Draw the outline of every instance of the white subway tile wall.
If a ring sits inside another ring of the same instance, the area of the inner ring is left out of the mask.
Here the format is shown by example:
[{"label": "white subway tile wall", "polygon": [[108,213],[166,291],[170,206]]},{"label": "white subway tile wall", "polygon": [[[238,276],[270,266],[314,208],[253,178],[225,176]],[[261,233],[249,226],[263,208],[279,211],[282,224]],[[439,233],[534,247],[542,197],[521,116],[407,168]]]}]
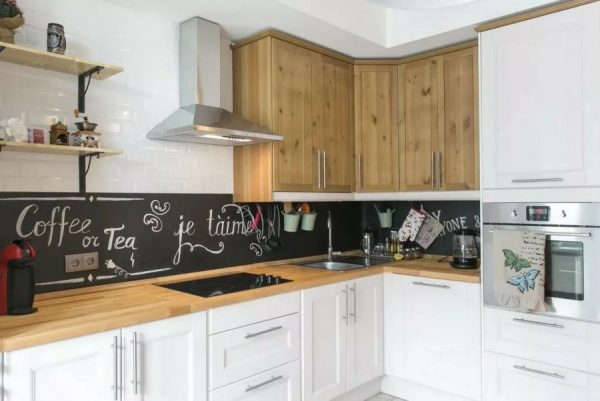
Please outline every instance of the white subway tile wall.
[{"label": "white subway tile wall", "polygon": [[[64,24],[67,40],[67,54],[74,56],[122,66],[125,71],[104,81],[92,80],[86,99],[86,112],[90,120],[99,124],[98,131],[102,133],[101,146],[124,149],[123,155],[94,160],[87,181],[87,191],[92,192],[198,193],[233,193],[232,148],[146,140],[144,134],[178,107],[178,52],[177,23],[135,11],[100,0],[18,0],[26,19],[26,24],[15,37],[18,44],[43,49],[46,45],[46,28],[49,21]],[[22,117],[28,127],[46,129],[58,119],[68,124],[70,132],[75,130],[73,111],[77,106],[77,80],[74,76],[0,62],[0,118]],[[76,157],[1,152],[0,157],[0,191],[78,192],[78,166]]]}]

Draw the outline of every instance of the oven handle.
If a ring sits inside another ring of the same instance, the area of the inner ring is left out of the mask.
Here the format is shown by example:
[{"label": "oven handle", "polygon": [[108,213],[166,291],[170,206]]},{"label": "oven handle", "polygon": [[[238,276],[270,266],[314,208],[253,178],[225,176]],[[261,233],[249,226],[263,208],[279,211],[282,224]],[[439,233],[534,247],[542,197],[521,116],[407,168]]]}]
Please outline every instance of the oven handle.
[{"label": "oven handle", "polygon": [[[590,232],[575,233],[561,232],[560,232],[538,231],[541,233],[551,236],[560,236],[581,237],[585,237],[587,238],[592,237],[592,233]],[[502,231],[511,231],[509,230],[504,230],[490,229],[489,232]]]}]

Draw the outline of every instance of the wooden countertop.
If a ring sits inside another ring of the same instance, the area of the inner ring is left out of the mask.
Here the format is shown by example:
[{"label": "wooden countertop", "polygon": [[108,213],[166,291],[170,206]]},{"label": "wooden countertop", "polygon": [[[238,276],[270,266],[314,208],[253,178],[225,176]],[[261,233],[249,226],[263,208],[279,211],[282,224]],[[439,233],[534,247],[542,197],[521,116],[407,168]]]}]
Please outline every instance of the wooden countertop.
[{"label": "wooden countertop", "polygon": [[[288,261],[229,268],[147,280],[136,284],[105,286],[104,290],[90,289],[66,291],[53,298],[47,294],[36,297],[35,306],[39,308],[37,313],[24,316],[0,316],[0,352],[5,352],[157,320],[274,295],[387,272],[471,283],[480,283],[480,270],[457,270],[450,267],[448,263],[438,263],[439,257],[427,256],[423,259],[395,262],[389,264],[343,272],[330,271],[293,265]],[[209,298],[199,297],[152,285],[164,284],[205,277],[229,274],[236,271],[244,271],[260,274],[279,275],[293,282]],[[300,260],[320,259],[315,257]]]}]

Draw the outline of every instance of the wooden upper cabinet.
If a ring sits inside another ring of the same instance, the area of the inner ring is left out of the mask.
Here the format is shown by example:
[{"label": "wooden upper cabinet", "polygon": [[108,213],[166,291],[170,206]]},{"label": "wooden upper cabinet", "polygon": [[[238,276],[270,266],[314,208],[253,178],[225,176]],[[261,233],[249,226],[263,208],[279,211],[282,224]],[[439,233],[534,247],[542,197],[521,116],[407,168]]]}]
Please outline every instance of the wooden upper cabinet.
[{"label": "wooden upper cabinet", "polygon": [[404,64],[399,66],[400,96],[400,124],[401,186],[409,191],[472,190],[479,188],[479,157],[477,47],[473,46],[465,49],[454,51]]},{"label": "wooden upper cabinet", "polygon": [[353,103],[353,81],[352,66],[347,63],[313,52],[312,57],[312,119],[314,174],[316,178],[314,187],[315,191],[336,192],[352,192],[354,168],[353,161],[354,138]]},{"label": "wooden upper cabinet", "polygon": [[399,190],[398,105],[398,67],[393,65],[357,65],[355,69],[355,106],[356,186],[356,192],[383,192]]},{"label": "wooden upper cabinet", "polygon": [[313,147],[311,79],[311,51],[295,45],[276,39],[272,39],[272,57],[273,131],[284,136],[284,141],[274,143],[273,191],[313,191]]},{"label": "wooden upper cabinet", "polygon": [[285,40],[285,35],[266,35],[233,48],[234,112],[283,136],[283,141],[261,145],[239,146],[234,149],[234,202],[267,202],[273,200],[273,192],[352,192],[354,174],[352,161],[354,136],[353,113],[353,87],[352,64],[325,50],[321,54],[315,46],[308,45],[304,46],[296,39]]},{"label": "wooden upper cabinet", "polygon": [[400,104],[402,108],[400,115],[400,146],[402,163],[400,169],[400,173],[403,178],[402,187],[410,191],[429,191],[437,189],[435,179],[435,163],[438,135],[438,121],[437,117],[438,109],[438,69],[436,59],[426,59],[399,66],[400,84]]},{"label": "wooden upper cabinet", "polygon": [[479,126],[478,103],[478,59],[477,46],[464,50],[446,54],[439,57],[439,69],[438,74],[441,85],[438,94],[439,135],[438,142],[439,155],[438,160],[440,181],[439,186],[441,190],[473,190],[479,188]]}]

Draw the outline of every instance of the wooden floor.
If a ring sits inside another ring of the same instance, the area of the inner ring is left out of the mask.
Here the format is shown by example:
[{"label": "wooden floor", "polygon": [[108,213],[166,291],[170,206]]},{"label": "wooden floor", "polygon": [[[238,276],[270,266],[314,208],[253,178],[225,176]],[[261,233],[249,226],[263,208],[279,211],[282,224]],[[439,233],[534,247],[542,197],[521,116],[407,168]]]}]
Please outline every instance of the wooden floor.
[{"label": "wooden floor", "polygon": [[386,394],[380,393],[379,394],[372,397],[365,401],[402,401],[402,400]]}]

